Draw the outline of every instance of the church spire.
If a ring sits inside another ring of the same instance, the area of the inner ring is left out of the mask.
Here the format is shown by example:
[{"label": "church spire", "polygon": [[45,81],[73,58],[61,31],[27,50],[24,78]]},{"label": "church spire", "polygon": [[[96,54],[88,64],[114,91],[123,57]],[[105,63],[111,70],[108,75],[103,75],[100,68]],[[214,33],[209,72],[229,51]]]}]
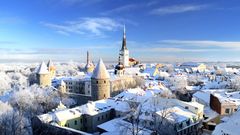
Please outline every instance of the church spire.
[{"label": "church spire", "polygon": [[88,50],[87,52],[87,64],[89,64],[90,63],[89,52]]},{"label": "church spire", "polygon": [[121,50],[127,50],[126,43],[126,33],[125,24],[124,24],[123,37],[122,46]]}]

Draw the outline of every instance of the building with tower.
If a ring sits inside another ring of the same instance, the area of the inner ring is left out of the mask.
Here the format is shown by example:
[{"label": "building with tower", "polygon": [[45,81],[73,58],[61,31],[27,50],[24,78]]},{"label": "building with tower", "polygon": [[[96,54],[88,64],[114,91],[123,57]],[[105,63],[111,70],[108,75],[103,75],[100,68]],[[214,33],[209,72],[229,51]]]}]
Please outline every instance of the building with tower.
[{"label": "building with tower", "polygon": [[127,49],[126,42],[126,33],[125,24],[124,26],[124,30],[123,35],[122,46],[119,53],[120,59],[124,67],[129,67],[129,50]]},{"label": "building with tower", "polygon": [[44,62],[42,62],[37,71],[36,76],[37,84],[38,84],[43,87],[50,86],[51,86],[51,75],[48,69],[48,68]]},{"label": "building with tower", "polygon": [[90,55],[88,51],[87,52],[87,63],[85,67],[85,72],[88,73],[92,73],[94,69],[94,65],[92,61],[91,63]]},{"label": "building with tower", "polygon": [[120,57],[119,56],[118,63],[115,67],[114,72],[115,75],[119,76],[123,76],[124,74],[124,66],[121,61]]},{"label": "building with tower", "polygon": [[55,77],[56,73],[56,68],[51,60],[49,60],[47,64],[48,70],[50,73],[51,79],[53,79]]},{"label": "building with tower", "polygon": [[91,85],[92,93],[91,91],[92,96],[92,100],[94,101],[96,100],[105,99],[110,97],[110,77],[108,72],[102,60],[103,59],[100,59],[96,67],[93,72],[91,79]]}]

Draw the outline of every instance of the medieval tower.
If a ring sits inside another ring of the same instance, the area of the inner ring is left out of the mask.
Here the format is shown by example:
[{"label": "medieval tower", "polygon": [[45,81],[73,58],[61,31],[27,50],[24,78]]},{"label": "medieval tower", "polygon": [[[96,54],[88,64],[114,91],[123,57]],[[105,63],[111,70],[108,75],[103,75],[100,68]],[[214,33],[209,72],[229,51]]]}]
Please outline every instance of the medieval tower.
[{"label": "medieval tower", "polygon": [[37,82],[40,86],[44,87],[49,86],[51,86],[51,75],[49,71],[48,72],[48,68],[44,62],[42,62],[37,71]]},{"label": "medieval tower", "polygon": [[55,77],[56,73],[56,68],[51,60],[49,60],[47,64],[48,70],[50,74],[51,79],[53,79]]},{"label": "medieval tower", "polygon": [[124,66],[121,61],[120,57],[119,55],[118,63],[115,67],[114,72],[115,75],[122,76],[124,75]]},{"label": "medieval tower", "polygon": [[88,73],[92,73],[94,69],[94,67],[93,62],[91,62],[89,53],[87,50],[87,63],[85,67],[85,72]]},{"label": "medieval tower", "polygon": [[93,72],[91,79],[91,88],[92,92],[91,90],[92,99],[93,101],[109,98],[110,96],[110,77],[108,72],[102,60],[103,59],[100,59],[96,67]]},{"label": "medieval tower", "polygon": [[129,50],[127,49],[126,42],[126,35],[125,24],[124,26],[123,37],[122,46],[120,50],[120,51],[119,55],[122,63],[124,67],[128,67],[129,65]]}]

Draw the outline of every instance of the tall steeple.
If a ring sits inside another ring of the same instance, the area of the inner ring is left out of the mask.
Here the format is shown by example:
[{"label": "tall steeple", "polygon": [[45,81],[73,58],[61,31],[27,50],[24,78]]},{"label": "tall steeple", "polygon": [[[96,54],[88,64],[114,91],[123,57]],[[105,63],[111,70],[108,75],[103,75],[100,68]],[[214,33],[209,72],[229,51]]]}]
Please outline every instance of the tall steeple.
[{"label": "tall steeple", "polygon": [[89,51],[87,51],[87,66],[90,62],[89,55]]},{"label": "tall steeple", "polygon": [[129,65],[129,52],[126,45],[126,33],[125,24],[124,26],[123,33],[123,37],[122,46],[119,53],[120,58],[122,63],[124,67],[128,67]]},{"label": "tall steeple", "polygon": [[121,50],[127,50],[126,41],[126,33],[125,24],[124,24],[123,37],[122,46]]},{"label": "tall steeple", "polygon": [[88,73],[92,73],[94,69],[94,66],[90,59],[90,55],[88,50],[87,53],[87,62],[85,67],[85,71]]}]

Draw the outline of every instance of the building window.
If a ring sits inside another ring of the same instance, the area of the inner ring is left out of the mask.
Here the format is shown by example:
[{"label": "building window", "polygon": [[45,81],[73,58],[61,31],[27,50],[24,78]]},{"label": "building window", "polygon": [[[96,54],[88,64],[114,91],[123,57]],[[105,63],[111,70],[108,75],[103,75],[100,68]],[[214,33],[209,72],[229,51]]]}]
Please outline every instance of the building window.
[{"label": "building window", "polygon": [[228,107],[226,110],[225,108],[225,113],[229,114],[230,113],[230,109]]},{"label": "building window", "polygon": [[77,125],[77,120],[75,120],[75,125]]},{"label": "building window", "polygon": [[80,119],[81,125],[82,123],[82,119]]},{"label": "building window", "polygon": [[98,81],[95,82],[98,84]]},{"label": "building window", "polygon": [[98,117],[98,122],[100,119],[100,117]]},{"label": "building window", "polygon": [[104,117],[102,114],[102,119],[103,121]]},{"label": "building window", "polygon": [[187,106],[185,106],[185,109],[189,109],[189,107]]},{"label": "building window", "polygon": [[235,113],[237,110],[238,109],[234,109]]},{"label": "building window", "polygon": [[105,79],[104,82],[105,83],[106,83]]}]

